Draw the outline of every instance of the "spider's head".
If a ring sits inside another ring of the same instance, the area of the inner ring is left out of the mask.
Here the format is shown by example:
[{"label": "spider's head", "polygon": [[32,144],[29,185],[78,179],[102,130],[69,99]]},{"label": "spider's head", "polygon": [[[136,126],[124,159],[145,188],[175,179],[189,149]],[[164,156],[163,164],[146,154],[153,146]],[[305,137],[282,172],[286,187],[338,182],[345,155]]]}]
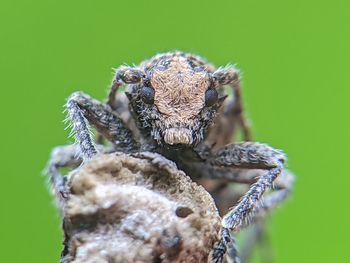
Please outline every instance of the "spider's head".
[{"label": "spider's head", "polygon": [[141,67],[140,82],[134,85],[129,85],[127,93],[134,111],[138,118],[141,128],[148,130],[153,138],[161,145],[172,145],[193,146],[199,143],[203,139],[205,132],[212,121],[225,96],[221,96],[223,91],[215,88],[213,83],[212,74],[205,67],[196,65],[183,56],[175,56],[170,59],[159,60],[152,64],[147,66]]}]

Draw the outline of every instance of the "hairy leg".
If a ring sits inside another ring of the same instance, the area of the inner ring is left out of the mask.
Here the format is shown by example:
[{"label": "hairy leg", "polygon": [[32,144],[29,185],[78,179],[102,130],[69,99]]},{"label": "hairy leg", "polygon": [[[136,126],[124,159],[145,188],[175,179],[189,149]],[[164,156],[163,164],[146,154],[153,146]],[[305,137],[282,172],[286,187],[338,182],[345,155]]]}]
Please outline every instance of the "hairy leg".
[{"label": "hairy leg", "polygon": [[[220,169],[227,168],[232,168],[259,169],[263,170],[256,182],[252,184],[249,190],[234,208],[226,214],[223,220],[223,233],[237,232],[241,229],[249,224],[253,220],[264,215],[269,210],[285,199],[291,186],[290,179],[291,175],[285,176],[288,180],[280,181],[278,187],[279,191],[274,192],[263,201],[262,197],[265,192],[272,187],[277,177],[281,174],[284,167],[285,157],[281,152],[263,144],[248,142],[229,145],[220,150],[215,154],[211,155],[207,153],[207,161],[210,166]],[[223,244],[227,246],[229,238],[223,234],[222,242],[218,245],[219,248]],[[215,257],[220,258],[224,255],[217,252]],[[232,180],[237,179],[237,177],[227,177]],[[218,249],[217,251],[226,252],[222,249]],[[215,178],[214,174],[211,178]]]},{"label": "hairy leg", "polygon": [[90,159],[98,152],[94,144],[89,128],[89,124],[93,125],[100,134],[113,143],[117,148],[130,150],[135,149],[137,145],[133,138],[132,132],[124,125],[123,121],[110,110],[109,106],[101,103],[80,92],[76,92],[71,95],[68,100],[67,105],[68,112],[73,125],[74,132],[76,133],[76,138],[80,146],[84,158]]},{"label": "hairy leg", "polygon": [[[284,170],[278,178],[269,186],[272,191],[266,194],[264,198],[260,198],[258,202],[255,203],[251,211],[244,219],[239,227],[235,230],[236,232],[252,224],[253,223],[261,221],[269,212],[275,208],[284,201],[290,194],[293,188],[294,182],[294,176],[288,170]],[[260,179],[259,178],[256,184],[258,183]]]},{"label": "hairy leg", "polygon": [[[256,223],[260,224],[268,213],[281,204],[289,195],[293,186],[293,175],[286,170],[283,170],[282,174],[274,181],[272,191],[265,194],[265,197],[257,203],[257,205],[248,217],[243,220],[243,223],[237,231],[239,231],[248,226]],[[213,195],[218,206],[220,208],[221,214],[234,204],[239,201],[244,192],[242,192],[246,187],[235,185],[235,187],[227,186],[223,191]],[[266,242],[264,228],[263,230],[264,225],[259,226],[258,231],[255,231],[255,238],[251,238],[248,243],[243,244],[242,262],[247,262],[245,260],[256,245],[263,246],[265,250],[270,251]],[[255,181],[264,174],[264,170],[252,170],[244,169],[239,171],[238,175],[233,177],[228,176],[229,180],[247,185],[251,185]],[[235,246],[232,248],[228,247],[228,255],[234,263],[233,257],[237,257],[237,250]],[[264,253],[265,262],[270,262],[271,253]],[[223,253],[226,251],[219,248],[225,244],[222,240],[220,245],[218,245],[217,253],[221,252]],[[226,171],[217,178],[222,180],[223,176],[230,174]],[[244,176],[244,172],[247,172],[248,181]],[[214,180],[217,177],[210,177]],[[228,203],[230,199],[232,203]],[[216,179],[212,182],[217,182]],[[241,182],[240,179],[244,179]]]},{"label": "hairy leg", "polygon": [[[292,175],[286,171],[283,171],[280,177],[275,180],[273,188],[273,192],[265,194],[265,196],[252,211],[251,215],[246,218],[240,228],[235,231],[237,232],[247,227],[251,227],[248,232],[248,236],[242,246],[241,253],[241,262],[247,263],[251,257],[255,248],[260,246],[261,250],[261,262],[272,263],[273,261],[273,256],[272,249],[269,242],[266,230],[265,218],[267,214],[283,202],[289,195],[292,189],[293,184]],[[233,258],[233,257],[237,256],[237,249],[231,249],[229,248],[227,253],[229,257]]]},{"label": "hairy leg", "polygon": [[[209,148],[202,145],[195,149],[197,155],[197,159],[191,159],[186,156],[181,161],[184,170],[189,174],[199,177],[204,177],[212,179],[225,179],[228,181],[249,184],[250,188],[243,196],[236,206],[226,214],[223,220],[223,232],[228,233],[231,231],[236,232],[240,230],[251,222],[263,216],[269,210],[285,199],[290,191],[293,181],[293,176],[284,170],[285,157],[283,153],[268,146],[263,144],[250,142],[228,145],[215,153],[212,153]],[[224,253],[225,251],[219,247],[223,245],[228,245],[227,240],[222,239],[215,254],[218,258],[224,257],[219,252]],[[268,190],[273,188],[275,183],[276,190],[266,197],[263,202],[262,196]],[[277,178],[283,171],[283,175],[278,179]]]},{"label": "hairy leg", "polygon": [[251,213],[261,199],[264,192],[270,188],[277,177],[282,171],[285,158],[281,152],[263,144],[253,143],[241,143],[243,144],[229,145],[217,153],[213,160],[214,165],[230,166],[237,167],[257,169],[265,169],[266,171],[249,190],[236,207],[225,216],[223,223],[224,227],[234,230],[238,229],[243,224],[243,220]]},{"label": "hairy leg", "polygon": [[242,229],[249,226],[253,227],[248,240],[243,244],[241,258],[244,263],[248,262],[253,252],[253,248],[257,246],[260,247],[261,255],[262,262],[270,263],[274,262],[273,257],[272,249],[269,244],[268,235],[266,230],[265,217],[267,214],[278,206],[288,197],[292,190],[294,182],[294,175],[285,169],[280,176],[274,181],[273,186],[272,192],[264,195],[266,196],[263,199],[254,209],[251,216],[247,218],[241,228]]},{"label": "hairy leg", "polygon": [[223,262],[224,258],[225,253],[226,255],[226,253],[228,249],[230,253],[230,258],[232,263],[241,263],[240,257],[238,256],[238,252],[235,239],[231,236],[228,229],[224,228],[223,228],[221,232],[221,238],[214,248],[213,251],[212,257],[213,261],[213,263],[219,263]]},{"label": "hairy leg", "polygon": [[68,187],[66,185],[66,179],[61,174],[59,170],[61,168],[69,168],[73,169],[77,167],[81,164],[82,160],[79,156],[80,149],[75,145],[67,145],[61,146],[56,147],[52,150],[49,162],[46,169],[46,173],[49,177],[49,183],[51,184],[56,200],[61,206],[65,204],[65,199],[68,197],[69,191]]},{"label": "hairy leg", "polygon": [[[292,189],[294,176],[286,170],[284,170],[281,175],[274,181],[272,193],[266,193],[264,198],[253,211],[251,216],[245,219],[243,224],[240,228],[240,230],[248,226],[252,227],[248,231],[246,239],[242,246],[241,261],[247,263],[252,254],[253,250],[257,247],[260,247],[262,252],[261,256],[262,262],[273,262],[273,256],[265,227],[265,216],[284,201],[289,195]],[[215,199],[222,213],[238,201],[243,194],[242,190],[247,187],[232,185],[225,188]],[[237,249],[235,246],[232,248],[228,248],[227,254],[232,260],[237,254]]]}]

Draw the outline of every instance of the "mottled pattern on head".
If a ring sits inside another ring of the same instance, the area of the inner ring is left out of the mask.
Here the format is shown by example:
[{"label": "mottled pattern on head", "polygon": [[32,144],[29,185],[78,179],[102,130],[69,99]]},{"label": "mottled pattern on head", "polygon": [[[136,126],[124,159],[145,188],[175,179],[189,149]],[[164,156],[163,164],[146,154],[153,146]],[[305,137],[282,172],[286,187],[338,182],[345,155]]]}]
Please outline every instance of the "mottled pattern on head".
[{"label": "mottled pattern on head", "polygon": [[155,98],[154,102],[160,112],[166,116],[165,118],[171,123],[190,123],[197,116],[204,106],[205,91],[209,88],[210,82],[208,74],[202,70],[195,71],[188,62],[187,59],[181,56],[177,56],[170,61],[167,66],[155,67],[151,78],[150,82],[155,91]]},{"label": "mottled pattern on head", "polygon": [[[221,105],[223,100],[219,100],[213,105],[207,106],[205,102],[205,95],[207,90],[213,87],[213,81],[210,76],[216,71],[215,67],[199,57],[187,53],[179,52],[171,52],[158,55],[140,64],[139,69],[143,72],[145,77],[142,82],[133,85],[129,85],[126,93],[128,96],[132,110],[138,123],[143,138],[147,138],[150,136],[156,141],[158,145],[184,145],[191,146],[196,145],[203,140],[205,134],[212,122],[218,109]],[[142,88],[147,86],[154,89],[154,103],[145,103],[141,96],[141,92]],[[222,87],[215,87],[220,97],[224,96],[224,91]]]}]

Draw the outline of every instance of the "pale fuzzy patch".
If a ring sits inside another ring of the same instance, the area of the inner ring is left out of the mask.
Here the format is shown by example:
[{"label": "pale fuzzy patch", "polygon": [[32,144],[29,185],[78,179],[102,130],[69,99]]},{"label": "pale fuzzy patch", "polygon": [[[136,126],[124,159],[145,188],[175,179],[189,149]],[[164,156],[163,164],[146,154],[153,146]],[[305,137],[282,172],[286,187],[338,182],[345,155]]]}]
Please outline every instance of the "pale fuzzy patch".
[{"label": "pale fuzzy patch", "polygon": [[193,143],[192,133],[191,130],[190,130],[186,128],[170,128],[165,130],[164,139],[164,141],[168,144],[172,145],[177,144],[185,144],[189,145]]}]

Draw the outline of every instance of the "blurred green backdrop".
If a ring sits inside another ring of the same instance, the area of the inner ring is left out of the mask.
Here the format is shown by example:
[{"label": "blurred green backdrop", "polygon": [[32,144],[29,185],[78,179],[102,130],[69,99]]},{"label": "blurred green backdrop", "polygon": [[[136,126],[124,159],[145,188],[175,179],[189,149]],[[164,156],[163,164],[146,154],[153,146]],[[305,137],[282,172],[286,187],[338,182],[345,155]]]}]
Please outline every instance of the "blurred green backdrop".
[{"label": "blurred green backdrop", "polygon": [[76,90],[82,90],[99,99],[104,99],[112,74],[112,68],[124,63],[136,63],[159,52],[177,49],[200,54],[217,65],[235,63],[244,72],[244,101],[253,124],[255,139],[285,150],[289,157],[289,167],[297,174],[297,184],[293,197],[275,213],[271,221],[270,234],[276,254],[276,262],[346,262],[350,233],[349,190],[350,176],[345,168],[349,155],[349,106],[350,21],[348,1],[307,1],[303,0],[285,1],[272,0],[258,1],[95,1],[39,0],[35,1],[1,0],[0,8],[1,163],[1,213],[0,234],[1,262],[58,262],[61,246],[60,222],[41,173],[52,147],[70,142],[63,121],[63,105],[68,95]]}]

